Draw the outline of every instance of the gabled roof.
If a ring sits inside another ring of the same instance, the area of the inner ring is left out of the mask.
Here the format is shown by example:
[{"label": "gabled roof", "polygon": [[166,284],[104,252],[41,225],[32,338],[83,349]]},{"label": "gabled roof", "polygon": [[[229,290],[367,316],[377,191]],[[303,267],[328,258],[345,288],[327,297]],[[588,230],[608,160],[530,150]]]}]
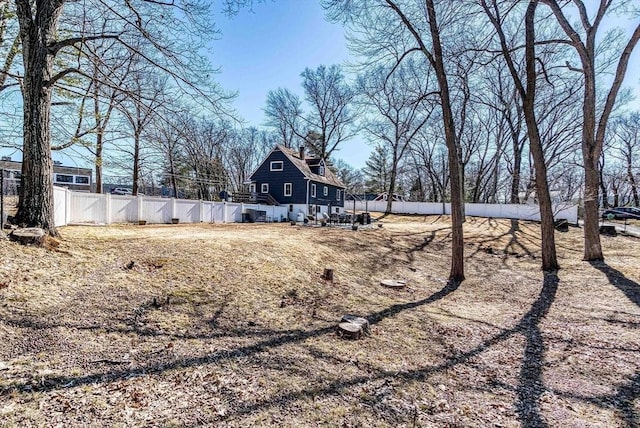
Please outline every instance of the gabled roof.
[{"label": "gabled roof", "polygon": [[305,156],[301,160],[299,152],[281,145],[276,145],[276,150],[280,150],[303,174],[307,178],[313,181],[323,183],[342,188],[346,188],[346,187],[339,178],[334,175],[330,168],[325,168],[325,174],[324,176],[316,174],[311,171],[310,166],[317,164],[321,159],[313,157]]}]

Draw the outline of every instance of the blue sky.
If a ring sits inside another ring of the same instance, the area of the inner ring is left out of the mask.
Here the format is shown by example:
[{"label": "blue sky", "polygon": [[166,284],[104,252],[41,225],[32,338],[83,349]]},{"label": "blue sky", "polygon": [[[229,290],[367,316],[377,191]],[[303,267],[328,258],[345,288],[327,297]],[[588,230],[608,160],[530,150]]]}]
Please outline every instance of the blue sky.
[{"label": "blue sky", "polygon": [[[212,43],[211,60],[215,67],[221,67],[221,72],[216,79],[224,89],[239,91],[234,107],[249,125],[259,126],[264,124],[264,107],[268,91],[280,87],[287,88],[303,96],[300,74],[306,67],[313,69],[322,64],[328,65],[335,64],[345,65],[351,58],[346,45],[342,27],[325,21],[324,13],[317,0],[268,0],[254,5],[252,10],[242,10],[237,16],[229,18],[221,14],[219,5],[215,11],[215,23],[222,33],[220,39]],[[363,167],[371,149],[362,139],[356,138],[342,143],[336,155],[355,167]]]}]

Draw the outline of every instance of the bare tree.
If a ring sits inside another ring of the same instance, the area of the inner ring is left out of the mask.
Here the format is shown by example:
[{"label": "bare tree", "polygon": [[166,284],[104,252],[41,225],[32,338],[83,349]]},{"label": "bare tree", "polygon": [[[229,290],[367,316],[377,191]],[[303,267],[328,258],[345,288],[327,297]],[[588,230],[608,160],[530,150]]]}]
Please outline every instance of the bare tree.
[{"label": "bare tree", "polygon": [[[575,49],[582,67],[576,68],[567,63],[569,68],[582,74],[584,80],[582,136],[582,150],[585,173],[585,185],[584,202],[585,208],[584,231],[585,244],[584,251],[584,261],[600,260],[604,258],[600,242],[598,206],[599,172],[599,161],[606,133],[608,122],[624,79],[632,52],[640,39],[640,23],[637,24],[621,52],[618,59],[613,80],[607,92],[606,100],[603,106],[598,106],[597,69],[598,44],[600,40],[598,34],[607,12],[624,2],[607,1],[601,0],[592,19],[589,15],[589,9],[582,0],[575,0],[571,3],[560,3],[555,0],[540,0],[550,8],[569,40],[563,41]],[[571,13],[578,13],[581,28],[570,23]]]},{"label": "bare tree", "polygon": [[[92,53],[87,47],[99,40],[111,40],[120,47],[133,51],[142,45],[136,41],[144,40],[144,51],[136,52],[155,67],[170,75],[177,84],[206,96],[215,104],[220,98],[200,90],[193,84],[197,77],[206,75],[205,65],[197,56],[197,37],[188,37],[189,49],[185,48],[182,36],[193,34],[205,34],[210,30],[202,18],[207,16],[205,4],[197,2],[166,2],[144,1],[133,4],[128,2],[123,6],[110,0],[91,0],[79,3],[60,0],[33,3],[28,0],[16,0],[16,14],[19,22],[24,74],[22,79],[24,120],[23,170],[17,221],[32,226],[41,226],[53,235],[57,234],[53,217],[53,202],[50,122],[52,93],[57,83],[68,75],[87,75],[88,71],[82,68],[83,62],[55,61],[63,54],[80,58]],[[95,24],[96,20],[105,24]]]},{"label": "bare tree", "polygon": [[388,194],[386,213],[391,213],[393,198],[396,189],[399,166],[413,141],[430,118],[435,105],[435,97],[438,92],[431,92],[431,81],[429,73],[424,74],[425,66],[408,60],[394,69],[379,67],[360,77],[356,86],[358,91],[362,95],[365,106],[371,110],[372,114],[365,116],[363,128],[376,139],[379,145],[386,145],[390,152],[391,162],[388,180],[385,184],[386,188],[382,189]]},{"label": "bare tree", "polygon": [[640,207],[640,201],[637,178],[640,174],[640,113],[636,112],[632,112],[614,121],[612,130],[616,140],[618,156],[621,161],[625,176],[624,179],[628,183],[633,202],[636,207]]},{"label": "bare tree", "polygon": [[231,191],[243,191],[247,180],[253,171],[257,168],[259,163],[265,158],[268,153],[275,145],[277,141],[277,137],[275,133],[270,132],[251,127],[231,133],[223,150],[223,158],[225,167],[228,171],[230,188]]},{"label": "bare tree", "polygon": [[314,70],[308,68],[304,70],[302,74],[305,98],[310,107],[310,111],[304,118],[302,122],[307,131],[312,131],[318,134],[320,138],[316,139],[305,138],[310,149],[320,158],[328,159],[341,143],[353,137],[354,133],[355,114],[352,110],[352,103],[355,93],[344,80],[344,76],[340,67],[336,65],[327,66],[321,65]]},{"label": "bare tree", "polygon": [[132,181],[133,185],[132,192],[134,196],[138,194],[140,182],[142,141],[143,134],[157,113],[156,111],[166,102],[167,83],[166,78],[155,75],[143,65],[141,69],[133,70],[130,77],[125,85],[126,89],[127,99],[117,105],[117,109],[121,112],[130,128],[133,146],[130,154],[132,161]]},{"label": "bare tree", "polygon": [[540,209],[541,221],[542,251],[542,270],[552,271],[558,269],[555,241],[554,220],[547,176],[547,170],[536,113],[536,87],[538,76],[536,68],[536,56],[535,15],[538,2],[534,0],[530,1],[526,9],[524,18],[525,26],[525,54],[526,82],[523,83],[512,56],[512,50],[508,43],[502,23],[503,19],[498,0],[487,1],[481,0],[481,5],[492,24],[498,37],[500,49],[522,101],[524,115],[527,127],[530,151],[534,159],[536,193]]},{"label": "bare tree", "polygon": [[[446,29],[453,30],[462,28],[454,22],[462,20],[463,5],[452,2],[425,0],[424,5],[407,3],[393,0],[363,1],[326,0],[324,4],[329,10],[332,17],[345,23],[349,28],[352,41],[352,47],[362,55],[369,58],[369,65],[378,60],[384,63],[398,64],[414,54],[420,54],[424,58],[435,73],[441,110],[442,128],[444,132],[448,156],[448,167],[451,178],[450,183],[452,222],[452,257],[449,278],[455,282],[464,280],[464,248],[462,224],[463,220],[463,190],[461,184],[459,148],[452,100],[449,81],[450,75],[445,65],[445,53],[441,33]],[[445,40],[452,42],[456,37],[449,37]]]},{"label": "bare tree", "polygon": [[352,110],[355,93],[344,80],[344,76],[340,67],[336,65],[328,66],[321,65],[314,70],[307,68],[301,73],[303,87],[308,111],[304,112],[301,99],[287,89],[280,88],[268,93],[265,111],[267,118],[267,124],[277,129],[282,138],[284,144],[289,147],[296,143],[305,144],[315,155],[325,159],[329,159],[338,146],[355,135],[355,114]]},{"label": "bare tree", "polygon": [[294,147],[303,141],[299,135],[301,131],[301,126],[300,121],[303,114],[301,100],[293,93],[289,90],[284,88],[279,88],[275,90],[268,91],[266,105],[264,111],[267,119],[266,125],[276,129],[283,145],[290,148]]}]

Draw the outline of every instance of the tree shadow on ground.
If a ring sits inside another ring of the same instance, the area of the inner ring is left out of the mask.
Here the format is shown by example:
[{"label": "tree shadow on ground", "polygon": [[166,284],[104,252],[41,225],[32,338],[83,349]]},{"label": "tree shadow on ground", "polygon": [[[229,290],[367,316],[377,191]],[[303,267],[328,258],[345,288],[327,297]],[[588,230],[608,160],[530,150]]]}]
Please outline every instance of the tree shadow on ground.
[{"label": "tree shadow on ground", "polygon": [[[320,387],[299,391],[288,392],[254,403],[243,405],[239,403],[232,414],[249,414],[262,409],[326,395],[338,395],[352,387],[374,381],[392,378],[397,381],[425,381],[434,374],[443,372],[458,365],[469,363],[475,357],[492,347],[518,334],[524,335],[526,339],[523,367],[520,372],[515,406],[521,424],[526,427],[542,427],[547,426],[539,412],[539,400],[544,388],[542,380],[542,368],[545,349],[539,325],[548,312],[555,298],[559,281],[556,272],[545,273],[543,287],[538,297],[529,310],[513,328],[505,329],[466,352],[455,352],[440,364],[407,371],[379,371],[374,374],[353,377],[346,380],[335,381]],[[442,290],[426,299],[422,300],[422,304],[434,301],[447,295],[458,287],[454,284],[448,284]],[[388,313],[395,314],[407,306],[412,307],[418,306],[418,302],[405,305],[396,305],[378,314]],[[371,317],[375,320],[375,313]]]},{"label": "tree shadow on ground", "polygon": [[[235,349],[215,352],[211,354],[195,357],[180,359],[168,362],[158,362],[120,370],[113,370],[108,372],[94,373],[82,376],[52,376],[35,384],[23,381],[14,382],[0,388],[0,397],[15,392],[25,393],[36,392],[44,392],[97,383],[109,383],[129,378],[133,376],[153,373],[155,374],[173,370],[215,363],[227,360],[242,358],[273,348],[292,343],[297,343],[335,331],[335,324],[321,328],[308,331],[297,329],[282,331],[272,331],[274,337],[260,341],[254,344],[240,347]],[[365,315],[371,324],[376,324],[403,311],[432,303],[443,298],[458,289],[459,282],[450,281],[444,288],[424,299],[418,301],[394,305],[383,310]]]},{"label": "tree shadow on ground", "polygon": [[551,392],[563,398],[580,401],[594,405],[604,409],[613,409],[620,415],[625,427],[632,428],[636,428],[640,426],[640,415],[634,407],[634,401],[640,398],[640,372],[636,372],[628,381],[617,388],[614,393],[595,396],[585,396],[575,392],[570,392],[551,390]]},{"label": "tree shadow on ground", "polygon": [[501,249],[502,254],[513,255],[520,255],[512,249],[519,248],[524,252],[527,257],[534,258],[536,257],[532,250],[526,247],[519,237],[519,234],[526,235],[520,228],[518,220],[512,219],[510,221],[510,226],[509,230],[497,236],[481,240],[477,242],[478,246],[476,250],[469,254],[468,258],[474,257],[478,252],[483,251],[487,252],[490,251],[496,254],[500,254],[500,250],[494,251],[491,246],[487,248],[486,245],[493,243],[498,243],[503,238],[509,236],[509,240],[502,250]]},{"label": "tree shadow on ground", "polygon": [[639,307],[640,307],[640,284],[628,278],[621,272],[611,267],[603,261],[590,261],[589,263],[595,268],[605,274],[610,284],[623,292],[628,299]]},{"label": "tree shadow on ground", "polygon": [[515,405],[520,421],[524,427],[542,427],[546,425],[540,414],[539,402],[540,397],[545,390],[542,378],[544,354],[546,349],[539,324],[548,312],[556,296],[559,280],[556,272],[545,272],[542,291],[530,310],[520,321],[519,326],[526,340],[522,365],[520,370],[517,391],[517,399]]}]

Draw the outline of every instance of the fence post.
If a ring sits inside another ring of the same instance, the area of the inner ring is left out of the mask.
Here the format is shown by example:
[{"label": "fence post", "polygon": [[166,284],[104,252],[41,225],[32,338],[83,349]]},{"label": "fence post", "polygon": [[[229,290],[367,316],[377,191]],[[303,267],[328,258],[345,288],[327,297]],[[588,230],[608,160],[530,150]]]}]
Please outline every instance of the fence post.
[{"label": "fence post", "polygon": [[198,220],[201,224],[204,220],[204,203],[202,199],[199,200],[199,205]]},{"label": "fence post", "polygon": [[65,188],[64,191],[64,196],[65,216],[64,225],[68,225],[71,221],[71,202],[72,194],[69,190]]},{"label": "fence post", "polygon": [[136,196],[137,204],[137,210],[138,222],[142,220],[143,220],[143,196],[139,195]]},{"label": "fence post", "polygon": [[222,222],[225,223],[226,223],[227,215],[227,203],[225,200],[223,203],[223,216]]},{"label": "fence post", "polygon": [[107,193],[102,196],[105,197],[105,208],[106,206],[105,213],[105,223],[108,225],[112,224],[111,223],[111,194]]},{"label": "fence post", "polygon": [[176,200],[175,198],[171,198],[171,219],[176,218]]}]

